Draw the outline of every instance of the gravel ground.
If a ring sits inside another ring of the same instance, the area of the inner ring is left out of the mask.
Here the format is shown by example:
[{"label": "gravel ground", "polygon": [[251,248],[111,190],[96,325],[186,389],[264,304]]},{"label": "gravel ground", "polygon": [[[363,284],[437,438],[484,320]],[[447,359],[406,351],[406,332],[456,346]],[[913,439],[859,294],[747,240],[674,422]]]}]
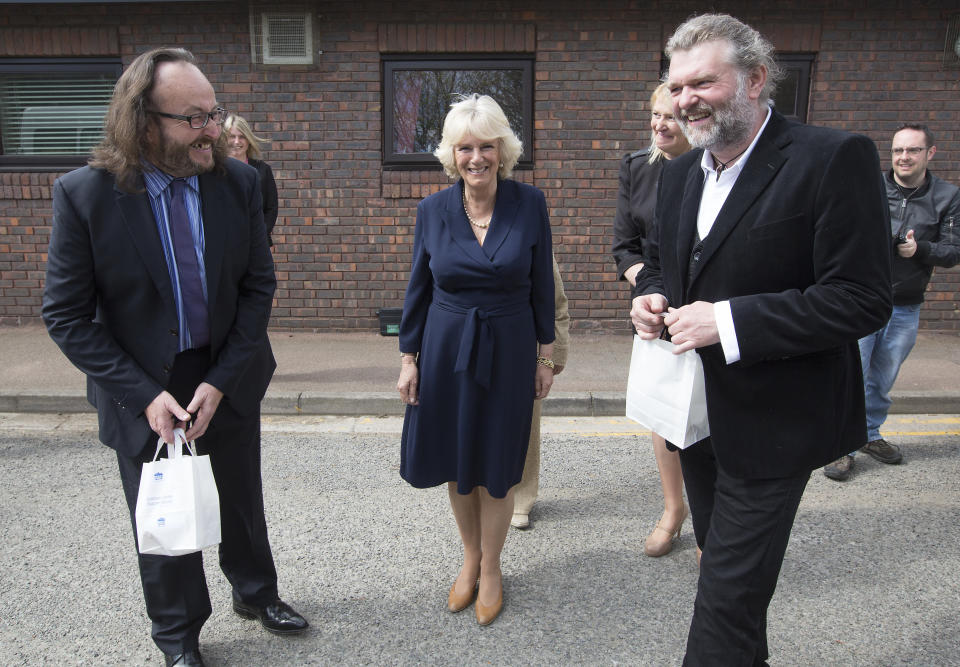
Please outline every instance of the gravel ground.
[{"label": "gravel ground", "polygon": [[[446,593],[459,565],[459,543],[444,489],[414,490],[399,479],[397,422],[336,424],[266,421],[263,460],[268,518],[283,597],[312,621],[312,630],[297,638],[279,638],[234,615],[229,606],[229,588],[210,549],[205,560],[214,612],[200,639],[208,665],[307,664],[679,665],[682,658],[697,579],[694,539],[688,523],[673,553],[658,560],[642,556],[643,539],[660,515],[660,488],[648,437],[605,419],[545,424],[541,496],[529,532],[510,532],[504,554],[505,610],[493,626],[478,628],[471,610],[454,616],[445,610]],[[960,665],[960,555],[960,492],[960,418],[934,415],[902,422],[896,441],[904,445],[906,463],[887,467],[860,455],[853,479],[840,485],[814,473],[799,512],[769,617],[770,665]],[[38,426],[22,429],[0,418],[0,544],[0,656],[5,664],[163,664],[150,636],[136,569],[132,535],[112,453],[86,427]]]}]

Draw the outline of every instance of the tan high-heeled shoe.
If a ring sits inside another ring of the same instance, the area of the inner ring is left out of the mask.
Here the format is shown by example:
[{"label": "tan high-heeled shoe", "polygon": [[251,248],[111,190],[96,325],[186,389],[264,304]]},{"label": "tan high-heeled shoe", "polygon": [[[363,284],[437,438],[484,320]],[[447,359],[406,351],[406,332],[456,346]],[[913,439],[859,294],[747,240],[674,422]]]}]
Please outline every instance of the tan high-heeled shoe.
[{"label": "tan high-heeled shoe", "polygon": [[488,625],[495,620],[502,610],[503,604],[503,590],[501,585],[499,596],[497,602],[493,605],[489,606],[485,605],[477,598],[475,609],[476,616],[478,624],[482,626]]},{"label": "tan high-heeled shoe", "polygon": [[684,512],[680,522],[672,530],[662,527],[659,520],[651,533],[647,536],[644,547],[644,552],[647,556],[654,557],[661,557],[671,552],[674,543],[679,537],[684,523],[690,511],[684,505]]},{"label": "tan high-heeled shoe", "polygon": [[453,613],[459,612],[468,607],[473,602],[477,595],[478,591],[478,581],[468,594],[460,595],[456,594],[456,580],[451,587],[448,596],[448,610]]}]

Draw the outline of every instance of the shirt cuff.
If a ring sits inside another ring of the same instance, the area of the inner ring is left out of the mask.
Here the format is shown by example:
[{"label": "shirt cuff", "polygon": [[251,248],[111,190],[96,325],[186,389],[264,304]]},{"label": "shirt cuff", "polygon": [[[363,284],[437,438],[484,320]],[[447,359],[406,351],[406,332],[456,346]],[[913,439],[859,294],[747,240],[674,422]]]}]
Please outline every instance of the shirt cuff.
[{"label": "shirt cuff", "polygon": [[714,302],[714,313],[721,344],[727,365],[731,364],[740,360],[740,352],[738,343],[729,300]]}]

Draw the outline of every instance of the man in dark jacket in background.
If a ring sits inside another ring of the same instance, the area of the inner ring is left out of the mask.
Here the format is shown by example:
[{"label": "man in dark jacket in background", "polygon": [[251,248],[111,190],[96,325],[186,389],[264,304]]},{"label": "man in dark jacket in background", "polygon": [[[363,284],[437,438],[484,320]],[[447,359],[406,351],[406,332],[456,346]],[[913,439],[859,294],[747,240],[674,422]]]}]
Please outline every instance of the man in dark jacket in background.
[{"label": "man in dark jacket in background", "polygon": [[[879,430],[886,419],[891,402],[889,395],[901,367],[915,343],[924,293],[935,265],[948,268],[960,263],[960,230],[954,228],[960,222],[960,189],[942,180],[928,171],[927,164],[936,152],[933,137],[926,126],[918,124],[903,124],[892,139],[892,169],[884,175],[891,220],[892,243],[896,245],[892,263],[893,313],[883,328],[861,339],[859,344],[864,377],[868,443],[859,449],[882,463],[897,464],[903,460],[899,447],[882,439]],[[824,475],[841,482],[849,477],[853,465],[855,451],[824,467]]]}]

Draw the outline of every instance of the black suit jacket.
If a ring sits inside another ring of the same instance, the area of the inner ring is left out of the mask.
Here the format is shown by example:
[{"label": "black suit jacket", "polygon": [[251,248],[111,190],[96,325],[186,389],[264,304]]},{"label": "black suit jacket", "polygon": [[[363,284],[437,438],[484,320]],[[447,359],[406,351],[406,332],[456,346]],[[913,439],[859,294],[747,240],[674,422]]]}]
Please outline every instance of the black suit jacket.
[{"label": "black suit jacket", "polygon": [[[167,385],[178,346],[178,324],[173,290],[147,193],[128,194],[116,188],[113,174],[86,166],[60,177],[54,185],[53,218],[42,312],[49,333],[70,360],[87,375],[87,397],[98,410],[101,441],[130,457],[140,453],[152,433],[142,412]],[[276,365],[266,332],[276,283],[262,216],[260,192],[256,170],[235,160],[226,160],[225,172],[213,172],[199,176],[205,243],[205,264],[210,332],[210,367],[205,380],[225,393],[224,402],[243,416],[256,413]],[[222,403],[214,422],[225,412]]]},{"label": "black suit jacket", "polygon": [[861,446],[865,440],[864,398],[857,339],[882,327],[891,312],[889,227],[876,147],[867,137],[791,122],[774,112],[704,242],[701,257],[687,278],[704,178],[700,165],[703,150],[694,150],[665,164],[658,194],[656,233],[650,244],[650,255],[633,294],[663,293],[672,306],[729,299],[742,359],[727,366],[720,344],[699,349],[703,362],[712,441],[718,464],[733,476],[748,478],[783,477],[819,467]]},{"label": "black suit jacket", "polygon": [[617,267],[618,277],[622,279],[626,270],[635,264],[644,262],[644,244],[654,224],[656,196],[663,162],[668,161],[661,158],[652,164],[648,162],[650,149],[644,149],[625,156],[620,162],[618,197],[613,228],[613,239],[612,251]]}]

